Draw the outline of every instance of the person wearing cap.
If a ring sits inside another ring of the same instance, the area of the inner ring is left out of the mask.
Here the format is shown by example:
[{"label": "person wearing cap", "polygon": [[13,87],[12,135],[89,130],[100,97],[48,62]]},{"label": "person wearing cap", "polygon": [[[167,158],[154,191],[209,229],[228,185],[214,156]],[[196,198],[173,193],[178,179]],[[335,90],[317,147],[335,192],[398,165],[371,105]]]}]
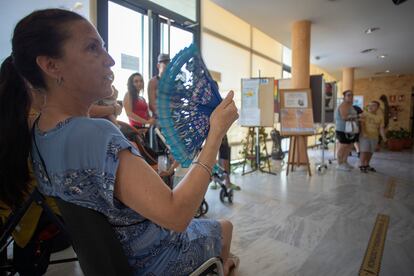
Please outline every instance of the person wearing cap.
[{"label": "person wearing cap", "polygon": [[160,53],[158,57],[157,70],[158,68],[158,75],[157,75],[152,78],[151,79],[148,84],[148,90],[149,108],[152,112],[152,116],[156,118],[157,112],[156,101],[157,103],[157,95],[158,83],[167,66],[170,61],[170,57],[169,54]]}]

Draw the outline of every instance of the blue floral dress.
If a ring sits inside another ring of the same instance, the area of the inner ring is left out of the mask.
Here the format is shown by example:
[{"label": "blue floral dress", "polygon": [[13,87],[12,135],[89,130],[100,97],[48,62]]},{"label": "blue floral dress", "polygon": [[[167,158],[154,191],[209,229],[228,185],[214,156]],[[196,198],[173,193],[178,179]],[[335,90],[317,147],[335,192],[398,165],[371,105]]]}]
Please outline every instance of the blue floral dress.
[{"label": "blue floral dress", "polygon": [[136,275],[188,275],[209,258],[220,255],[221,247],[221,231],[220,224],[213,220],[193,220],[185,232],[180,233],[160,227],[126,206],[114,197],[114,187],[117,168],[119,164],[118,153],[126,149],[139,157],[139,153],[113,124],[103,119],[94,119],[83,117],[74,117],[60,123],[52,130],[42,133],[36,126],[35,131],[36,143],[44,160],[51,183],[49,183],[34,145],[32,151],[33,165],[41,192],[47,195],[58,197],[69,202],[93,209],[104,214],[112,225],[122,245],[130,264],[133,268]]}]

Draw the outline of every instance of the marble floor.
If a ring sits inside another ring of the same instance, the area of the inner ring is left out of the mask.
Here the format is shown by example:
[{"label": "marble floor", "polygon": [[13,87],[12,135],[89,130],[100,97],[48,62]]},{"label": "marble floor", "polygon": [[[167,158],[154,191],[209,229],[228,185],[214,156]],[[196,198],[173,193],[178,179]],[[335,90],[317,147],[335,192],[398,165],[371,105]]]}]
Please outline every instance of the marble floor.
[{"label": "marble floor", "polygon": [[[286,177],[284,167],[279,163],[272,163],[273,170],[280,172],[276,176],[257,172],[242,176],[238,168],[231,180],[241,186],[242,191],[235,192],[233,205],[222,204],[219,199],[219,190],[209,190],[206,196],[209,207],[208,218],[228,218],[234,223],[234,232],[232,250],[241,260],[239,275],[357,275],[362,262],[376,217],[378,213],[390,215],[390,222],[386,239],[380,275],[414,275],[414,151],[397,152],[376,152],[371,164],[379,172],[363,174],[357,168],[350,172],[335,171],[335,161],[320,175],[315,170],[315,164],[321,161],[320,150],[310,150],[309,154],[311,159],[313,176],[309,177],[305,170],[298,170]],[[50,266],[47,275],[82,275],[77,263]],[[394,198],[390,199],[384,197],[388,181],[393,178],[396,182]],[[357,167],[357,157],[349,157],[349,162]],[[333,158],[332,151],[326,153],[326,161]],[[69,249],[63,255],[73,254]]]}]

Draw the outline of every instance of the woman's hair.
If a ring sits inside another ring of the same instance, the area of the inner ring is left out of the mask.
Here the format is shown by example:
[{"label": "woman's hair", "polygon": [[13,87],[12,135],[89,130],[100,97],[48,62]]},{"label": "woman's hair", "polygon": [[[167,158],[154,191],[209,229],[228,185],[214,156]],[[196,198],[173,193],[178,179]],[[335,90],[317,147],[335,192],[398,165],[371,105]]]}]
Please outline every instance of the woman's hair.
[{"label": "woman's hair", "polygon": [[128,78],[127,85],[128,91],[130,95],[131,101],[132,106],[134,102],[138,99],[138,94],[141,92],[139,91],[138,91],[134,85],[134,78],[137,76],[141,77],[141,79],[143,79],[141,74],[137,72],[135,73],[134,73]]},{"label": "woman's hair", "polygon": [[344,97],[345,97],[347,93],[351,93],[352,95],[352,90],[346,90],[342,93]]},{"label": "woman's hair", "polygon": [[86,20],[81,16],[73,12],[59,9],[48,9],[35,11],[18,22],[14,30],[12,41],[12,54],[3,61],[0,70],[0,187],[0,200],[13,208],[18,206],[24,201],[24,196],[28,190],[28,186],[30,179],[28,164],[28,159],[31,148],[31,139],[28,124],[28,115],[31,104],[30,94],[26,85],[26,81],[35,89],[48,89],[41,70],[36,61],[37,56],[46,56],[57,58],[62,56],[62,46],[70,35],[66,27],[67,23],[79,20]]}]

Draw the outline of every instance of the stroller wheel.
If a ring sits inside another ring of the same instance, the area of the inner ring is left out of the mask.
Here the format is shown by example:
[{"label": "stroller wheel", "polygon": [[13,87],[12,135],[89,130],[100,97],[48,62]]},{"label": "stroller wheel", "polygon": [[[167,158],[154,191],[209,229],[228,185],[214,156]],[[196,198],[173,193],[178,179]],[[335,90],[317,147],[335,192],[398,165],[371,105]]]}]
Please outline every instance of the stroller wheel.
[{"label": "stroller wheel", "polygon": [[233,203],[233,189],[230,189],[228,192],[228,201],[229,203]]},{"label": "stroller wheel", "polygon": [[225,188],[222,188],[220,191],[220,201],[224,203],[225,201],[226,193]]},{"label": "stroller wheel", "polygon": [[227,197],[228,202],[231,203],[233,202],[233,189],[226,190],[226,187],[225,187],[221,189],[220,194],[220,201],[224,203],[225,203],[225,198]]},{"label": "stroller wheel", "polygon": [[209,207],[207,202],[206,202],[204,198],[200,206],[197,210],[194,216],[196,218],[198,218],[204,215],[208,212]]},{"label": "stroller wheel", "polygon": [[209,207],[207,202],[203,199],[202,203],[199,209],[200,209],[200,211],[201,215],[205,215],[208,211]]}]

